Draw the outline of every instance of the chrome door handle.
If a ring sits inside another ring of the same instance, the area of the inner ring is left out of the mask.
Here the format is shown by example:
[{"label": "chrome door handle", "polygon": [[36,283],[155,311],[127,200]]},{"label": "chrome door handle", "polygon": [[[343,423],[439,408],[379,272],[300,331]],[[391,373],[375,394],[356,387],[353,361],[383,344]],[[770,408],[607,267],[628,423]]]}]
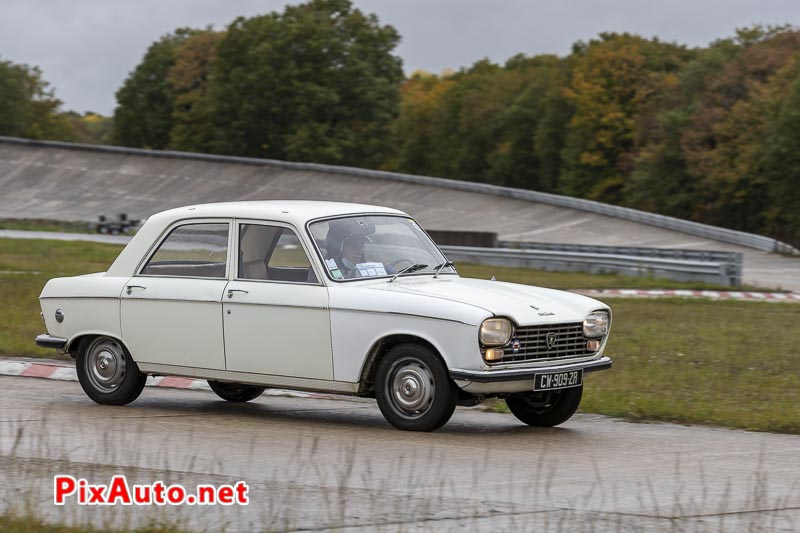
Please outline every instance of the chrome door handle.
[{"label": "chrome door handle", "polygon": [[229,299],[233,298],[233,293],[235,292],[239,292],[245,294],[246,294],[250,293],[246,290],[236,289],[228,289],[227,291],[227,295]]},{"label": "chrome door handle", "polygon": [[128,285],[126,288],[126,292],[129,296],[131,294],[133,289],[136,288],[144,290],[146,289],[146,287],[138,285]]}]

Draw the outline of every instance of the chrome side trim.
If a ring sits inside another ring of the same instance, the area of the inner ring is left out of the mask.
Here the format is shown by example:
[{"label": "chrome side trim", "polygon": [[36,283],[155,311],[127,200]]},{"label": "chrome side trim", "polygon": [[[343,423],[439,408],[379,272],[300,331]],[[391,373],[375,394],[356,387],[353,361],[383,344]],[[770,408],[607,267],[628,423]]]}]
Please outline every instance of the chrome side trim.
[{"label": "chrome side trim", "polygon": [[166,375],[234,382],[316,392],[329,392],[341,394],[355,395],[358,390],[358,383],[293,377],[212,369],[189,367],[152,363],[137,362],[141,372],[151,374]]},{"label": "chrome side trim", "polygon": [[[109,299],[114,300],[118,300],[121,298],[118,296],[40,296],[38,300],[72,300],[76,299],[91,300],[105,300]],[[123,292],[125,289],[123,286]]]},{"label": "chrome side trim", "polygon": [[580,363],[554,365],[542,367],[507,370],[476,371],[459,369],[451,369],[449,372],[452,379],[462,381],[468,381],[482,383],[527,380],[533,379],[535,374],[551,372],[559,372],[583,369],[586,373],[609,369],[612,365],[612,361],[608,356],[604,356],[599,359]]},{"label": "chrome side trim", "polygon": [[332,311],[342,311],[360,313],[367,313],[372,315],[377,314],[401,316],[419,318],[443,321],[457,323],[470,326],[476,326],[479,324],[468,323],[458,320],[440,317],[408,313],[385,311],[381,311],[360,309],[339,307],[329,309]]}]

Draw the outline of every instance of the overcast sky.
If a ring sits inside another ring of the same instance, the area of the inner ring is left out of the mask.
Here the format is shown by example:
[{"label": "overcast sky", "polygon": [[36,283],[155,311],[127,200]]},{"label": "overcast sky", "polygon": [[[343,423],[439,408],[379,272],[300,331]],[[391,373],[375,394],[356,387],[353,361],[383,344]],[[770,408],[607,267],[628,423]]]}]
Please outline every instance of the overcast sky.
[{"label": "overcast sky", "polygon": [[[359,9],[377,14],[382,23],[393,25],[403,37],[397,52],[402,58],[406,72],[422,69],[435,72],[469,65],[484,57],[500,63],[515,54],[568,53],[572,42],[589,39],[605,31],[628,32],[699,47],[719,38],[732,35],[735,28],[755,24],[800,24],[800,0],[380,0],[354,0]],[[142,57],[150,43],[178,27],[224,27],[239,15],[250,16],[283,9],[287,1],[263,0],[0,0],[0,59],[39,66],[67,109],[111,114],[115,105],[114,93]]]}]

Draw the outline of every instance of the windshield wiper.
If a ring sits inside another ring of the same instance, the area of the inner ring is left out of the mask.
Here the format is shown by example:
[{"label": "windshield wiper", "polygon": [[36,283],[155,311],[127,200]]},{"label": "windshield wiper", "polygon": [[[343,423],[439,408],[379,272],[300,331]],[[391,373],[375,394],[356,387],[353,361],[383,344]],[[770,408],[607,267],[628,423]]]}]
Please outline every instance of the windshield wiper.
[{"label": "windshield wiper", "polygon": [[435,272],[433,278],[436,279],[440,273],[443,268],[448,267],[454,267],[454,265],[453,261],[448,260],[435,267],[434,268]]},{"label": "windshield wiper", "polygon": [[391,278],[389,282],[393,282],[401,275],[418,271],[422,269],[427,268],[428,264],[413,264],[404,268],[399,271]]}]

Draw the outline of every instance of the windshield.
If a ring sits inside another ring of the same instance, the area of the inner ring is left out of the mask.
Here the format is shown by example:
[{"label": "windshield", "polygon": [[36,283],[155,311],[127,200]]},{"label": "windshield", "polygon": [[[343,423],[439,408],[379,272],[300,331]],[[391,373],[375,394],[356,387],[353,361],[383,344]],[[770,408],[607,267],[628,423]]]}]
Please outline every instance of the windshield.
[{"label": "windshield", "polygon": [[[414,220],[405,217],[377,216],[354,216],[321,221],[310,224],[310,231],[322,256],[324,265],[333,280],[342,280],[418,274],[423,273],[431,274],[447,260]],[[442,269],[442,274],[454,273],[455,269],[449,265]]]}]

